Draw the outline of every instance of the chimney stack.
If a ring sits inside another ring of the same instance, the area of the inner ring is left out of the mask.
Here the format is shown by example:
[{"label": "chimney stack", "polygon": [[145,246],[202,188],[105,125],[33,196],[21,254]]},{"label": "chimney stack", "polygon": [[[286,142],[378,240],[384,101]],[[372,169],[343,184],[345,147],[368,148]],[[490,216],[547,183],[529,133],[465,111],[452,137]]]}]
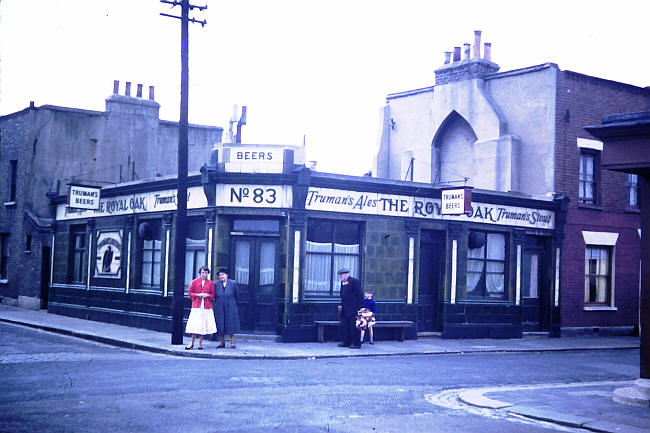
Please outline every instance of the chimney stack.
[{"label": "chimney stack", "polygon": [[141,84],[137,84],[137,92],[136,96],[139,98],[142,98],[142,93],[143,85]]},{"label": "chimney stack", "polygon": [[453,58],[453,62],[456,62],[461,60],[461,48],[459,47],[454,47]]},{"label": "chimney stack", "polygon": [[130,96],[131,90],[131,82],[126,82],[125,85],[125,94],[126,96]]},{"label": "chimney stack", "polygon": [[470,51],[471,51],[469,43],[465,43],[464,46],[464,60],[468,61],[469,59],[470,61]]},{"label": "chimney stack", "polygon": [[154,100],[154,86],[149,86],[149,100]]},{"label": "chimney stack", "polygon": [[473,54],[473,58],[475,59],[479,59],[480,57],[481,34],[481,30],[475,30],[474,33],[475,41],[474,39]]},{"label": "chimney stack", "polygon": [[445,54],[445,59],[444,64],[449,64],[451,60],[451,56],[452,52],[448,51],[446,51]]},{"label": "chimney stack", "polygon": [[490,61],[491,61],[491,43],[487,43],[487,41],[484,45],[484,59]]},{"label": "chimney stack", "polygon": [[119,80],[114,80],[114,83],[113,94],[118,94],[119,92]]}]

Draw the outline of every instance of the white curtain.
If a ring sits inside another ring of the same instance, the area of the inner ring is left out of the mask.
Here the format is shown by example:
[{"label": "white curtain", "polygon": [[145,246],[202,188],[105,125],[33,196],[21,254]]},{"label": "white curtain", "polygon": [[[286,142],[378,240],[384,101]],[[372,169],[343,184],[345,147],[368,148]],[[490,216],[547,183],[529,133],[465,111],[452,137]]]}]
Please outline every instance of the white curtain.
[{"label": "white curtain", "polygon": [[275,251],[275,244],[272,242],[261,242],[260,265],[260,278],[259,285],[269,285],[274,284]]},{"label": "white curtain", "polygon": [[[338,255],[334,255],[334,263],[332,281],[334,295],[337,295],[340,291],[340,281],[337,273],[339,269],[346,268],[350,270],[350,275],[359,278],[359,260],[358,256]],[[334,243],[334,253],[357,254],[359,253],[359,244],[346,245],[342,244],[338,244]]]},{"label": "white curtain", "polygon": [[504,293],[504,272],[505,250],[505,236],[501,234],[487,234],[487,255],[486,284],[486,288],[489,296],[495,297],[500,296]]},{"label": "white curtain", "polygon": [[239,284],[249,285],[250,263],[250,241],[237,241],[235,248],[235,279]]},{"label": "white curtain", "polygon": [[586,275],[585,290],[585,301],[588,302],[607,303],[609,271],[609,259],[607,250],[599,248],[586,248],[586,267],[585,271]]},{"label": "white curtain", "polygon": [[469,292],[473,291],[476,287],[481,277],[483,271],[484,261],[484,251],[485,247],[483,245],[482,247],[473,249],[468,249],[467,290]]},{"label": "white curtain", "polygon": [[528,297],[533,298],[538,298],[539,296],[538,292],[539,270],[539,255],[535,254],[530,256],[530,275],[529,286]]},{"label": "white curtain", "polygon": [[331,256],[328,254],[309,254],[312,252],[331,253],[332,247],[332,243],[321,243],[306,241],[306,255],[305,272],[306,276],[305,289],[305,294],[309,296],[322,295],[329,295],[329,274],[331,267]]}]

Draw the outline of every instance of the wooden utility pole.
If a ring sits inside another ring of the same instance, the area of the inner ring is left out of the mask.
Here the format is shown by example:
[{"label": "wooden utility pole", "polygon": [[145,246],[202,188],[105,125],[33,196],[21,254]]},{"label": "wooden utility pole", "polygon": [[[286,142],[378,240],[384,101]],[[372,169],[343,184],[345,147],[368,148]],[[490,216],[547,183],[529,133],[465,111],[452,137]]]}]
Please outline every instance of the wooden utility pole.
[{"label": "wooden utility pole", "polygon": [[184,282],[185,270],[185,259],[187,224],[187,185],[188,163],[188,87],[189,78],[188,67],[189,31],[189,22],[200,23],[203,27],[208,21],[199,21],[189,17],[189,11],[194,8],[204,11],[208,7],[191,5],[188,0],[171,1],[167,0],[160,0],[161,3],[170,4],[174,7],[181,6],[181,17],[162,13],[159,15],[175,18],[181,20],[181,89],[178,152],[178,175],[177,200],[177,209],[175,225],[174,248],[174,276],[172,314],[172,327],[171,344],[176,345],[183,344],[183,323],[185,286]]}]

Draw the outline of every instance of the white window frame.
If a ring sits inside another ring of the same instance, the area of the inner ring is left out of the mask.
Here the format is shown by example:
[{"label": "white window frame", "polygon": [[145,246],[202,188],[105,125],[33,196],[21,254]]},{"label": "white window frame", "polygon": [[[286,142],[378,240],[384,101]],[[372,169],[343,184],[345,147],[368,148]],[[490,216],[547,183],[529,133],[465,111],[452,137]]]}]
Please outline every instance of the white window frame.
[{"label": "white window frame", "polygon": [[593,247],[595,248],[602,247],[610,249],[611,253],[610,262],[610,270],[611,274],[610,279],[610,298],[609,305],[590,305],[586,304],[582,307],[584,311],[616,311],[615,301],[616,285],[615,277],[616,271],[616,243],[620,233],[611,232],[582,231],[583,238],[585,243],[585,252],[588,247]]}]

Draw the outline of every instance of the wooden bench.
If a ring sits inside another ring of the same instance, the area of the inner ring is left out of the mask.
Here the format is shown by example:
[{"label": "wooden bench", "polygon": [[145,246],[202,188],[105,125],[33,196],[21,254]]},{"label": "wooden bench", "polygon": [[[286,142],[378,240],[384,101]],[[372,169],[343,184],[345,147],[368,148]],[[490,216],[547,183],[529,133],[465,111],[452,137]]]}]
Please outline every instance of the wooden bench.
[{"label": "wooden bench", "polygon": [[[413,326],[413,321],[376,321],[374,328],[400,328],[399,341],[404,341],[405,328]],[[326,326],[340,326],[340,322],[331,320],[317,320],[314,322],[317,327],[318,342],[324,343],[324,331]]]}]

